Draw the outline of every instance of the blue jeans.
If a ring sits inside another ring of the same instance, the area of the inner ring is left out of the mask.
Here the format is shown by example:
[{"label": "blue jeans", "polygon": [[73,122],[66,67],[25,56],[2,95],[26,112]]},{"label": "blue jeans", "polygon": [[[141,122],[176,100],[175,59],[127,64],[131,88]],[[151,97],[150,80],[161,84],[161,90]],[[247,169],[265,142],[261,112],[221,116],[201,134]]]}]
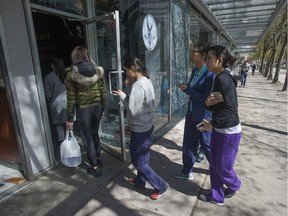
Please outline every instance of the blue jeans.
[{"label": "blue jeans", "polygon": [[100,144],[100,140],[98,132],[99,125],[100,121],[101,110],[101,106],[100,104],[98,105],[92,106],[84,108],[77,107],[76,110],[77,117],[77,121],[79,122],[80,131],[80,135],[86,151],[89,162],[91,166],[97,166],[98,164],[97,159],[100,155],[100,151],[101,149]]},{"label": "blue jeans", "polygon": [[187,114],[185,120],[184,132],[183,143],[182,157],[184,168],[183,166],[182,173],[187,174],[191,173],[196,160],[197,156],[198,145],[200,144],[201,149],[204,153],[206,157],[210,164],[210,151],[211,151],[210,147],[211,131],[207,131],[201,132],[198,130],[196,126],[199,122],[195,122],[192,120],[192,116],[191,114]]},{"label": "blue jeans", "polygon": [[241,76],[241,86],[245,87],[247,77],[247,73],[243,73]]},{"label": "blue jeans", "polygon": [[137,171],[137,175],[135,179],[134,180],[135,184],[141,186],[145,186],[146,181],[157,191],[161,193],[165,191],[167,186],[166,187],[167,184],[161,177],[157,175],[149,165],[150,155],[151,136],[153,131],[153,126],[149,131],[140,133],[131,131],[130,146],[130,151],[131,161],[133,165],[136,169]]}]

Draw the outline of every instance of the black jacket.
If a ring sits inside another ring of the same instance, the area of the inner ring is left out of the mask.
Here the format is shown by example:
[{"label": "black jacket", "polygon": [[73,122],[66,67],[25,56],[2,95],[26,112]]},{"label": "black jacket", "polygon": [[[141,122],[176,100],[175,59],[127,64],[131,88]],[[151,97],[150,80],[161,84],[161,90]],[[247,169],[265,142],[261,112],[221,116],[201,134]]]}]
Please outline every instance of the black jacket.
[{"label": "black jacket", "polygon": [[235,126],[239,124],[240,122],[238,114],[238,108],[237,93],[236,89],[237,85],[237,81],[233,78],[228,70],[223,70],[220,74],[216,76],[213,91],[214,92],[220,91],[224,100],[223,102],[220,102],[212,106],[211,106],[207,108],[212,110],[212,119],[211,124],[212,124],[214,128],[227,128]]}]

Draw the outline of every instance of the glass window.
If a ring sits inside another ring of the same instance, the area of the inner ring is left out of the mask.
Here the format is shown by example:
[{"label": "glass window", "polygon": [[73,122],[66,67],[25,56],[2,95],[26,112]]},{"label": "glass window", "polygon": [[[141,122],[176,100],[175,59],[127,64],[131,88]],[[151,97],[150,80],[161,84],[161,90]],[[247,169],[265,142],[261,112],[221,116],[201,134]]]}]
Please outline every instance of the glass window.
[{"label": "glass window", "polygon": [[[115,10],[119,11],[120,19],[120,40],[121,62],[129,56],[135,56],[142,60],[149,72],[150,78],[154,87],[156,100],[154,114],[154,130],[158,129],[168,122],[170,85],[169,78],[169,53],[170,49],[169,42],[169,1],[162,1],[128,0],[130,1],[122,0],[118,1],[112,0],[94,0],[95,14],[100,19],[111,13],[115,12]],[[112,88],[114,83],[117,88],[117,81],[114,82],[118,76],[114,74],[116,68],[116,54],[117,46],[115,34],[116,30],[115,21],[105,20],[98,22],[91,29],[96,35],[96,58],[97,64],[103,67],[105,71],[107,84],[110,83]],[[120,130],[119,126],[120,121],[119,114],[119,99],[109,93],[109,89],[107,89],[107,105],[105,109],[105,118],[102,122],[101,129],[101,142],[119,152],[121,143]],[[130,131],[126,119],[124,121],[126,146],[128,147],[130,135]],[[124,117],[128,113],[124,110]]]},{"label": "glass window", "polygon": [[155,129],[159,128],[168,121],[169,105],[170,92],[169,65],[170,54],[169,37],[169,1],[166,0],[160,1],[143,0],[139,1],[140,15],[138,31],[137,33],[140,37],[138,42],[139,44],[139,56],[144,62],[150,73],[150,78],[154,85],[156,101],[155,112]]},{"label": "glass window", "polygon": [[30,2],[36,4],[47,7],[63,11],[75,14],[84,16],[84,0],[30,0]]},{"label": "glass window", "polygon": [[[155,107],[155,129],[159,128],[168,121],[169,105],[169,85],[169,49],[169,1],[164,0],[155,2],[150,0],[115,1],[111,0],[105,1],[94,1],[95,6],[96,16],[112,12],[115,10],[119,10],[120,15],[121,47],[121,58],[122,62],[127,56],[135,56],[143,61],[150,74],[150,78],[154,86],[156,100]],[[109,38],[103,43],[107,43],[107,49],[103,49],[103,54],[98,63],[111,68],[111,62],[113,62],[113,55],[115,51],[115,43]]]}]

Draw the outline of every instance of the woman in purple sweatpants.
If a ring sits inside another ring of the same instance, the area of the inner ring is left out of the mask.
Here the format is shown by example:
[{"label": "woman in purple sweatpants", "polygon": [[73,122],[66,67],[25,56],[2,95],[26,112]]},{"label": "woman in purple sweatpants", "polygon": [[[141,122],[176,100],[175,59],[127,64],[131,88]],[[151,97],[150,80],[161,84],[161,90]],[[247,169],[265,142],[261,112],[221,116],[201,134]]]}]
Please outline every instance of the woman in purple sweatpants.
[{"label": "woman in purple sweatpants", "polygon": [[224,205],[224,198],[229,198],[235,195],[235,193],[241,188],[241,182],[237,176],[233,168],[241,138],[241,125],[238,114],[238,105],[236,88],[237,86],[237,81],[232,77],[228,68],[232,66],[236,59],[236,58],[231,55],[225,47],[218,45],[210,47],[207,58],[207,64],[208,70],[214,72],[216,75],[215,81],[210,95],[205,102],[206,108],[212,110],[212,121],[203,120],[204,124],[199,130],[210,130],[212,127],[211,144],[210,178],[211,184],[211,193],[207,195],[201,194],[199,198],[200,200],[220,205]]}]

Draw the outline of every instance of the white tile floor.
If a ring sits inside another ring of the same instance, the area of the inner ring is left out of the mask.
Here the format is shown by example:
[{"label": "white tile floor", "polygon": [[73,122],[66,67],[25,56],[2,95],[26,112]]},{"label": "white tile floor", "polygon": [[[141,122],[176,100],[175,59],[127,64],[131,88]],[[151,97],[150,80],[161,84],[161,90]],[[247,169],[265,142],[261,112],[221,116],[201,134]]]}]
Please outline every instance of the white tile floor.
[{"label": "white tile floor", "polygon": [[0,166],[0,194],[3,193],[9,189],[16,185],[16,184],[8,182],[7,181],[8,179],[13,178],[23,178],[23,176],[19,170],[17,170],[1,165]]}]

